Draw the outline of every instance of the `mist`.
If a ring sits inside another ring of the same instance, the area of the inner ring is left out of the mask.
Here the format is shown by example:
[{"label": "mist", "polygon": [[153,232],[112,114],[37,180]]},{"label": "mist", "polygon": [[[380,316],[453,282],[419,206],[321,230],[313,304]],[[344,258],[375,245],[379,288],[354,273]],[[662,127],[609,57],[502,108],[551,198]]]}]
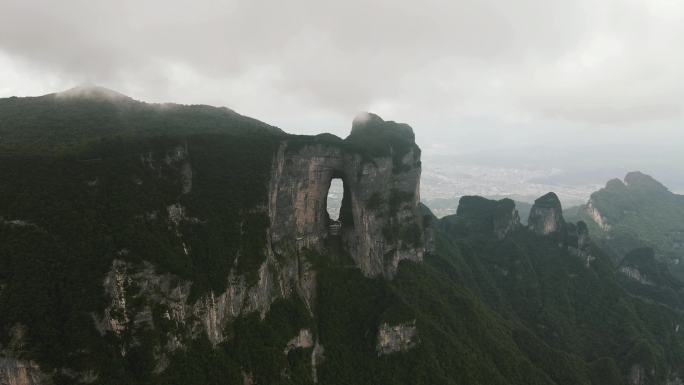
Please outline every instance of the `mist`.
[{"label": "mist", "polygon": [[276,2],[238,1],[196,3],[176,0],[139,2],[128,0],[118,2],[66,1],[54,8],[49,1],[5,0],[0,13],[0,97],[38,95],[62,90],[84,83],[99,84],[140,100],[225,106],[297,134],[328,132],[345,137],[357,111],[372,111],[386,119],[410,123],[425,154],[425,167],[443,168],[442,162],[507,174],[511,192],[532,180],[518,175],[539,175],[531,181],[544,180],[539,189],[581,185],[584,196],[595,186],[635,168],[651,174],[676,191],[684,190],[682,112],[684,105],[684,52],[671,48],[684,46],[684,4],[671,0],[627,0],[550,2],[541,0],[501,1],[349,1],[342,3],[311,1]]}]

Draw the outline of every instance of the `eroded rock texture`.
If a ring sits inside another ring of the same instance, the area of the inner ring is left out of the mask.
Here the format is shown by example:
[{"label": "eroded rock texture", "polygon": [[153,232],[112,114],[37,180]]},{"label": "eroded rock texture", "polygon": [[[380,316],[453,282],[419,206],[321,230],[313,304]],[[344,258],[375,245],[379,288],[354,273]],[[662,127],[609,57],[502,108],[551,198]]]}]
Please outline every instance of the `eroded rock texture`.
[{"label": "eroded rock texture", "polygon": [[582,220],[575,223],[565,221],[562,214],[562,207],[560,201],[555,193],[550,192],[536,200],[529,215],[528,224],[528,228],[537,234],[552,237],[557,241],[559,246],[566,247],[568,251],[581,259],[588,269],[592,262],[596,259],[592,252],[592,242],[587,225]]},{"label": "eroded rock texture", "polygon": [[401,260],[421,261],[424,253],[421,215],[419,210],[420,150],[415,144],[412,130],[409,126],[385,121],[374,115],[368,114],[355,119],[350,137],[344,140],[328,135],[283,142],[275,158],[269,191],[270,245],[275,254],[284,255],[306,248],[319,251],[326,250],[326,240],[332,236],[330,229],[331,222],[326,211],[327,194],[332,178],[341,178],[345,187],[340,215],[341,229],[340,234],[342,249],[349,254],[364,274],[370,277],[380,275],[392,278]]},{"label": "eroded rock texture", "polygon": [[503,239],[511,232],[520,227],[520,219],[514,201],[510,199],[504,199],[497,201],[491,200],[478,196],[464,196],[460,198],[456,216],[461,219],[468,228],[495,235],[499,239]]},{"label": "eroded rock texture", "polygon": [[531,230],[541,235],[546,235],[560,231],[563,229],[564,221],[562,213],[562,209],[560,201],[555,193],[551,192],[536,200],[531,210],[528,221],[528,225]]},{"label": "eroded rock texture", "polygon": [[10,328],[9,333],[10,340],[8,346],[4,347],[0,344],[0,385],[46,385],[51,384],[49,377],[44,374],[37,363],[31,360],[21,358],[25,353],[25,335],[27,331],[26,327],[19,324],[15,324]]},{"label": "eroded rock texture", "polygon": [[[241,315],[256,312],[263,318],[276,298],[289,298],[299,285],[298,277],[306,277],[307,269],[298,275],[298,268],[294,265],[275,266],[266,262],[259,269],[258,279],[253,285],[248,284],[244,276],[232,273],[227,277],[228,285],[225,291],[221,293],[210,292],[193,301],[190,297],[192,283],[171,274],[161,274],[156,272],[154,266],[148,263],[138,266],[116,259],[102,283],[111,302],[102,315],[93,315],[97,328],[103,336],[110,332],[117,336],[120,344],[119,349],[122,356],[126,355],[129,347],[137,344],[137,336],[143,334],[147,328],[158,328],[157,322],[167,324],[166,344],[156,346],[157,372],[163,371],[168,363],[168,354],[186,346],[203,332],[211,343],[216,344],[225,341],[224,329],[227,324]],[[303,299],[312,298],[314,294],[304,289],[300,294]],[[162,312],[162,319],[155,319],[152,313],[155,309]],[[302,339],[313,338],[307,329],[306,334]]]},{"label": "eroded rock texture", "polygon": [[[365,114],[355,120],[350,136],[344,140],[328,134],[311,137],[288,137],[282,140],[273,157],[264,204],[251,208],[251,212],[266,215],[270,222],[263,235],[251,234],[250,239],[266,238],[262,249],[254,250],[259,256],[239,252],[228,275],[224,291],[211,290],[192,296],[194,282],[163,271],[149,261],[131,262],[136,250],[120,249],[103,281],[103,286],[109,302],[103,312],[92,315],[96,326],[103,336],[110,335],[118,341],[120,354],[124,356],[143,339],[147,330],[166,330],[154,347],[155,372],[160,373],[167,369],[173,352],[184,349],[204,334],[214,346],[232,338],[225,334],[226,326],[242,316],[257,312],[263,320],[276,300],[297,297],[315,317],[317,274],[308,255],[313,252],[323,258],[348,257],[368,277],[381,276],[392,278],[401,260],[421,261],[424,253],[423,219],[419,207],[420,150],[415,144],[412,129],[406,125],[384,121],[375,115]],[[211,221],[199,217],[184,205],[185,197],[193,194],[193,168],[187,146],[174,146],[161,157],[152,153],[141,155],[140,161],[152,171],[163,170],[180,182],[179,199],[161,210],[144,214],[145,221],[164,221],[169,232],[181,244],[184,254],[192,257],[196,253],[188,239],[194,226],[212,226]],[[294,349],[311,349],[312,379],[317,380],[317,367],[324,358],[324,349],[315,330],[304,329],[283,347],[285,354]],[[332,178],[342,178],[344,189],[339,231],[333,232],[326,208],[327,195]],[[395,336],[393,327],[387,330],[388,345],[382,351],[405,349],[415,344],[415,326],[401,324]],[[239,259],[258,258],[264,258],[255,272],[238,269]]]},{"label": "eroded rock texture", "polygon": [[41,372],[39,366],[35,363],[31,361],[25,361],[10,357],[0,357],[0,385],[40,385],[48,383],[45,376]]},{"label": "eroded rock texture", "polygon": [[415,321],[414,321],[393,325],[386,323],[381,324],[379,328],[376,347],[378,354],[382,355],[409,350],[417,345],[419,341]]},{"label": "eroded rock texture", "polygon": [[[326,258],[360,270],[367,277],[393,278],[401,260],[422,261],[426,241],[419,206],[420,153],[410,126],[386,121],[374,115],[364,114],[354,121],[351,134],[344,140],[328,134],[313,137],[285,136],[263,140],[269,145],[259,156],[239,158],[261,163],[241,164],[220,151],[235,148],[222,143],[205,158],[197,153],[206,146],[204,139],[160,140],[115,160],[125,165],[129,173],[118,179],[94,166],[77,185],[94,196],[107,200],[114,189],[133,204],[111,223],[132,232],[99,249],[108,260],[97,268],[103,275],[95,277],[101,285],[104,304],[84,311],[92,325],[122,361],[133,360],[142,351],[150,357],[149,369],[158,375],[170,368],[175,355],[192,348],[194,342],[205,339],[215,347],[234,340],[232,325],[240,318],[256,314],[265,321],[276,302],[300,307],[312,318],[316,317],[317,272],[313,263]],[[0,346],[0,384],[34,385],[44,380],[39,368],[29,355]],[[312,380],[317,380],[317,369],[326,356],[317,329],[304,327],[291,341],[278,347],[281,351],[307,350]],[[99,368],[84,370],[77,365],[49,369],[48,378],[58,375],[78,382],[93,383],[107,375]],[[345,190],[338,224],[328,217],[325,203],[332,178],[341,178]],[[254,199],[241,199],[246,191],[228,188],[238,180],[225,175],[253,175],[256,181],[247,191],[254,193]],[[30,230],[38,227],[32,220],[0,220],[3,225]],[[98,165],[116,168],[121,164],[97,158]],[[141,239],[160,241],[152,246],[134,237],[142,231]],[[123,184],[121,191],[112,188],[113,183]],[[251,378],[250,370],[245,369],[245,379]],[[411,344],[410,339],[399,344]]]}]

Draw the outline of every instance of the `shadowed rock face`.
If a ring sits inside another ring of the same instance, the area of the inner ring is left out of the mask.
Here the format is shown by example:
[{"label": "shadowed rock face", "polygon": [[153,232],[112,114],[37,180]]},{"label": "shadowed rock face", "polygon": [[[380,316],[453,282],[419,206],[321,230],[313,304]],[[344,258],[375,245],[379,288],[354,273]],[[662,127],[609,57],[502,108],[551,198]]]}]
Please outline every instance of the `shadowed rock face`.
[{"label": "shadowed rock face", "polygon": [[[150,369],[155,375],[167,370],[175,353],[184,350],[200,337],[215,345],[230,341],[231,335],[226,328],[239,317],[254,313],[264,320],[276,300],[296,298],[302,302],[311,317],[316,315],[317,274],[311,254],[299,252],[307,249],[319,252],[314,258],[339,255],[345,257],[345,265],[353,263],[365,276],[393,278],[401,260],[422,261],[426,241],[419,204],[420,150],[415,143],[412,129],[407,125],[384,121],[375,115],[365,114],[354,120],[351,134],[344,140],[329,134],[302,137],[288,136],[263,142],[273,144],[264,151],[266,161],[247,169],[259,171],[254,175],[262,189],[251,190],[261,198],[241,208],[245,213],[269,217],[268,226],[245,227],[246,240],[258,242],[258,250],[235,246],[232,264],[224,270],[225,287],[204,287],[193,292],[197,277],[177,271],[169,271],[156,260],[148,261],[135,244],[112,250],[110,267],[100,279],[105,301],[102,309],[88,310],[95,328],[120,357],[127,357],[144,340],[154,362]],[[130,183],[135,186],[162,186],[169,196],[155,196],[154,204],[142,206],[133,219],[154,227],[179,246],[177,253],[190,259],[203,254],[192,241],[195,231],[224,226],[222,215],[212,216],[192,205],[193,200],[206,199],[210,191],[204,183],[211,181],[211,170],[195,155],[192,141],[174,139],[157,146],[141,147],[141,151],[130,155],[130,165],[147,178],[132,177]],[[18,349],[0,346],[0,384],[35,385],[57,373],[76,382],[90,383],[98,380],[101,368],[78,371],[72,367],[55,368],[42,377],[39,365]],[[302,329],[281,349],[310,349],[311,377],[316,382],[317,367],[326,357],[316,329]],[[345,189],[340,215],[341,227],[333,234],[326,207],[328,189],[333,178],[341,178]],[[388,349],[402,349],[413,346],[416,327],[399,327],[397,336],[387,336]],[[31,220],[0,218],[1,225],[31,229],[39,226]],[[106,189],[106,179],[88,177],[79,187]],[[243,269],[239,264],[242,259],[254,259],[260,262]],[[171,254],[167,249],[159,248],[160,255]],[[251,217],[245,215],[239,231]],[[160,333],[149,340],[151,329]],[[213,207],[224,202],[209,200]],[[243,165],[226,162],[235,168]]]},{"label": "shadowed rock face", "polygon": [[376,350],[379,355],[384,355],[409,350],[415,347],[419,342],[415,321],[414,319],[413,321],[395,325],[391,325],[387,323],[381,324],[378,331]]},{"label": "shadowed rock face", "polygon": [[24,361],[16,359],[0,357],[0,384],[5,385],[39,385],[48,383],[44,375],[40,371],[38,365],[31,361]]},{"label": "shadowed rock face", "polygon": [[541,235],[546,235],[560,231],[565,224],[562,213],[562,209],[560,201],[555,193],[550,192],[536,200],[531,210],[528,221],[528,225],[531,230]]},{"label": "shadowed rock face", "polygon": [[341,178],[345,187],[340,215],[341,226],[340,237],[342,246],[366,276],[384,275],[389,278],[393,276],[401,260],[421,261],[424,254],[422,220],[419,208],[420,150],[415,144],[412,129],[407,125],[384,121],[376,115],[364,114],[355,119],[350,136],[344,140],[328,135],[284,141],[275,157],[269,186],[270,246],[276,255],[286,255],[302,249],[325,251],[325,242],[331,235],[329,229],[330,221],[326,209],[327,194],[332,178]]},{"label": "shadowed rock face", "polygon": [[520,218],[514,202],[510,199],[504,199],[496,201],[477,196],[463,196],[459,201],[458,211],[456,215],[463,220],[468,227],[487,233],[492,233],[499,239],[504,239],[511,232],[520,226]]},{"label": "shadowed rock face", "polygon": [[51,384],[47,376],[44,375],[36,362],[20,358],[19,357],[26,355],[25,348],[25,336],[28,330],[20,324],[16,324],[9,330],[10,340],[8,347],[3,347],[0,343],[0,385],[44,385]]},{"label": "shadowed rock face", "polygon": [[652,177],[646,174],[636,171],[630,172],[625,176],[625,186],[633,188],[638,188],[656,191],[665,192],[669,191],[666,187]]}]

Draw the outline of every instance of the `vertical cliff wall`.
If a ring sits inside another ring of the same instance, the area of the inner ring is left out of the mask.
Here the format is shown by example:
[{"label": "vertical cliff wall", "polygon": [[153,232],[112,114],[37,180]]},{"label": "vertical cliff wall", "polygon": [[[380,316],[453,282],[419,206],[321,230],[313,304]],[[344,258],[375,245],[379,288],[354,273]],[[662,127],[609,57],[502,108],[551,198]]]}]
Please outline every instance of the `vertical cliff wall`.
[{"label": "vertical cliff wall", "polygon": [[[366,276],[384,275],[389,278],[393,276],[401,260],[421,261],[424,255],[422,220],[419,210],[420,150],[415,143],[412,129],[408,125],[384,121],[376,115],[364,114],[354,120],[351,134],[344,140],[326,134],[313,137],[302,137],[284,141],[275,156],[269,188],[270,246],[274,254],[283,255],[307,249],[326,252],[326,243],[334,237],[338,237],[343,250],[347,252]],[[332,178],[341,178],[345,189],[340,214],[341,229],[338,236],[330,228],[332,222],[326,211],[327,194]]]}]

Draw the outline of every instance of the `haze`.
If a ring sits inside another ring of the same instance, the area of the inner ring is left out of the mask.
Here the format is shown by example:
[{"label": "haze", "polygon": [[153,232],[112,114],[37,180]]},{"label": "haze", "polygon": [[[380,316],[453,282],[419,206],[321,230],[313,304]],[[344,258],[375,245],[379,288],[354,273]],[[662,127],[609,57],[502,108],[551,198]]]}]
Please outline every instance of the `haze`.
[{"label": "haze", "polygon": [[[425,155],[423,197],[432,198],[466,194],[531,196],[554,188],[566,202],[581,202],[596,186],[636,168],[652,175],[676,191],[684,191],[684,134],[682,130],[684,99],[684,3],[676,0],[476,1],[290,1],[286,2],[246,1],[63,1],[56,7],[52,1],[3,0],[0,9],[0,97],[44,94],[92,82],[145,101],[222,105],[296,133],[330,132],[345,137],[357,111],[374,111],[386,119],[411,123]],[[435,191],[439,177],[455,177],[457,183]]]}]

